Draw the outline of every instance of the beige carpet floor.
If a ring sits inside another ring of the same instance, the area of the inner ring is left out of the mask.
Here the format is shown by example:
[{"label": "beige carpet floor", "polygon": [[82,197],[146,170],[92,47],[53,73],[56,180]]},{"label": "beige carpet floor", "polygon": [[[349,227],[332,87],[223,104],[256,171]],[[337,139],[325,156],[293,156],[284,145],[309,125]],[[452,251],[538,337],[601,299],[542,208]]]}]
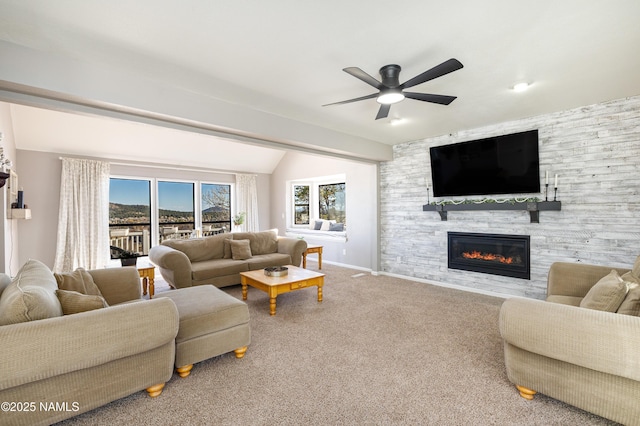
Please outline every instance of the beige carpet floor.
[{"label": "beige carpet floor", "polygon": [[[326,274],[323,303],[317,303],[315,287],[278,296],[276,317],[269,316],[267,294],[249,287],[252,342],[244,359],[239,360],[228,354],[196,364],[191,375],[183,380],[174,374],[159,398],[151,399],[142,391],[62,423],[66,425],[301,425],[397,425],[610,425],[614,423],[539,394],[533,401],[524,401],[506,377],[501,340],[498,329],[498,315],[502,299],[383,276],[374,276],[358,271],[325,264],[322,271]],[[224,290],[241,299],[240,285]],[[159,280],[157,291],[167,290]]]}]

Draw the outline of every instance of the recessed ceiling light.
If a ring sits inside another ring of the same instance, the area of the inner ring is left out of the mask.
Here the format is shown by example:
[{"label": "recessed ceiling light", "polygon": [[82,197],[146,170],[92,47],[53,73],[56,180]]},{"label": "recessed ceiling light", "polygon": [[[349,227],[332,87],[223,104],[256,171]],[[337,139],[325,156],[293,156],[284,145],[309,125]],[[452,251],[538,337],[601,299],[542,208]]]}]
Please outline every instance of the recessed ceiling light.
[{"label": "recessed ceiling light", "polygon": [[525,82],[520,82],[522,83],[518,83],[513,86],[513,90],[516,92],[522,92],[528,89],[529,85],[529,83]]}]

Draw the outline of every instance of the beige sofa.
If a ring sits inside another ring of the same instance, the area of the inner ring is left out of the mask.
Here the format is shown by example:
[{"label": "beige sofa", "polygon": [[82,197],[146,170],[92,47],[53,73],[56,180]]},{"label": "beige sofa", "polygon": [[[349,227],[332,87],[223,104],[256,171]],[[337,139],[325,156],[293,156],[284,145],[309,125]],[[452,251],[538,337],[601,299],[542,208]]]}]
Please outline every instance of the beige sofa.
[{"label": "beige sofa", "polygon": [[79,414],[146,388],[151,396],[159,395],[165,383],[172,377],[175,357],[175,339],[178,332],[179,318],[176,306],[169,298],[142,301],[138,274],[135,268],[121,268],[87,271],[110,307],[63,315],[63,310],[74,309],[75,304],[60,303],[56,278],[44,264],[33,259],[24,264],[13,280],[1,273],[0,280],[0,401],[8,404],[0,415],[0,424],[23,425],[47,425]]},{"label": "beige sofa", "polygon": [[150,249],[149,258],[159,269],[163,277],[172,288],[182,288],[205,284],[212,284],[217,287],[223,287],[240,283],[240,272],[260,269],[271,266],[294,265],[299,266],[307,246],[304,240],[295,238],[279,237],[275,231],[263,231],[259,232],[226,233],[207,237],[184,240],[166,240]]},{"label": "beige sofa", "polygon": [[524,398],[531,399],[538,392],[606,418],[627,425],[640,425],[640,319],[637,315],[640,311],[640,256],[631,270],[575,263],[554,263],[549,270],[546,301],[514,298],[505,301],[501,309],[499,322],[501,334],[504,340],[505,363],[509,380],[516,385]]}]

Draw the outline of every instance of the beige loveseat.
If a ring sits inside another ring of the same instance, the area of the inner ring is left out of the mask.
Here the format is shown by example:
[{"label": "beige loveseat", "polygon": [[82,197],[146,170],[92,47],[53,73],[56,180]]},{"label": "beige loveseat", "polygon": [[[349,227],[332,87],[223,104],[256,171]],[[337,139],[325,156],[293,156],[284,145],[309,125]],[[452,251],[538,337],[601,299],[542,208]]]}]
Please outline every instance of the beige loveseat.
[{"label": "beige loveseat", "polygon": [[159,269],[163,277],[172,288],[182,288],[205,284],[212,284],[217,287],[223,287],[240,283],[240,272],[260,269],[272,266],[292,265],[299,266],[307,246],[304,240],[295,238],[279,237],[275,231],[263,231],[259,232],[225,233],[207,237],[184,240],[166,240],[150,249],[149,258]]},{"label": "beige loveseat", "polygon": [[[110,307],[71,314],[85,303],[95,303],[99,298],[86,297],[77,300],[74,292],[58,292],[58,283],[53,273],[40,261],[30,260],[19,271],[13,280],[0,273],[0,401],[5,404],[0,415],[0,424],[21,425],[47,425],[79,414],[146,388],[151,396],[159,395],[165,383],[172,377],[174,366],[175,339],[178,332],[179,318],[176,306],[169,298],[142,301],[138,274],[135,268],[116,268],[82,272],[92,278],[73,276],[94,283]],[[96,308],[104,305],[100,302]]]},{"label": "beige loveseat", "polygon": [[548,276],[547,301],[517,298],[506,300],[501,307],[499,326],[504,341],[505,363],[509,380],[516,385],[524,398],[531,399],[538,392],[606,418],[627,425],[640,425],[640,317],[636,316],[640,313],[640,256],[631,270],[575,263],[553,263]]}]

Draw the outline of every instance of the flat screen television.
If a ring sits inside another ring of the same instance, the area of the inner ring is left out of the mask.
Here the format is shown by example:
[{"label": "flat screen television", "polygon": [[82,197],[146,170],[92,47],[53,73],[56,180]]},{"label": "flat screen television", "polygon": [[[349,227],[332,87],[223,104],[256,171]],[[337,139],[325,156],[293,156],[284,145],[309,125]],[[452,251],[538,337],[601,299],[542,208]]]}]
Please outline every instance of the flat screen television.
[{"label": "flat screen television", "polygon": [[434,197],[477,195],[540,193],[539,153],[538,148],[538,130],[524,132],[429,148]]}]

